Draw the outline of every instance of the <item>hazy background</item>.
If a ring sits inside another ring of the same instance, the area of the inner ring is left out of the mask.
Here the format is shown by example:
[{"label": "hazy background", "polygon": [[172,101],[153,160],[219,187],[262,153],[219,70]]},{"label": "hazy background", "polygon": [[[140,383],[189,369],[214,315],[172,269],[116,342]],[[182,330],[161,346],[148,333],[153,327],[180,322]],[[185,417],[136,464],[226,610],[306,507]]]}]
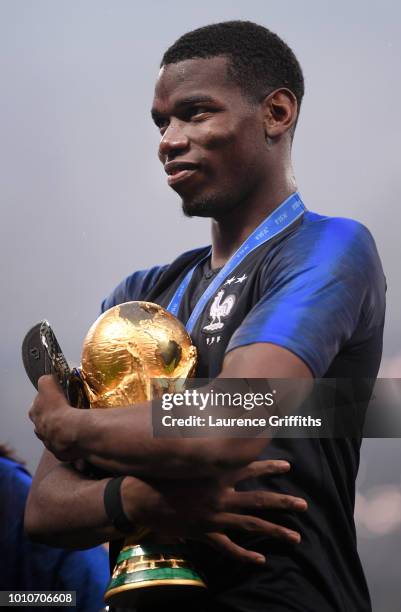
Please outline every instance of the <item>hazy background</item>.
[{"label": "hazy background", "polygon": [[[136,269],[167,262],[186,249],[208,243],[208,221],[183,219],[177,197],[168,187],[155,153],[159,136],[149,117],[154,82],[162,53],[178,36],[190,29],[216,21],[239,18],[257,21],[280,34],[297,54],[305,73],[306,93],[294,146],[294,163],[300,189],[308,208],[325,214],[354,217],[367,225],[376,239],[388,281],[388,309],[382,375],[401,377],[400,195],[401,185],[399,162],[400,123],[401,13],[397,2],[251,1],[230,2],[205,0],[200,3],[121,0],[0,0],[0,130],[1,256],[2,276],[0,368],[1,380],[1,440],[11,443],[34,470],[42,449],[26,416],[34,392],[21,365],[20,346],[27,329],[43,318],[49,319],[68,358],[78,364],[83,337],[98,313],[101,299],[125,276]],[[376,612],[397,612],[400,600],[399,551],[401,544],[401,440],[366,440],[363,447],[357,504],[359,544]]]}]

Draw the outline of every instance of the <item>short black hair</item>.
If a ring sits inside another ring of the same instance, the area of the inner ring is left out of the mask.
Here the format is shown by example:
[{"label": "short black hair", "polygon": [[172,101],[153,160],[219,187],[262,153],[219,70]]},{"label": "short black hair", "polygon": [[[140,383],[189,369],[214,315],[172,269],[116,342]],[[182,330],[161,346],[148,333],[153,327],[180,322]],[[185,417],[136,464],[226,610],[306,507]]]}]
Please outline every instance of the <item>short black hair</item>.
[{"label": "short black hair", "polygon": [[189,59],[202,58],[206,59],[221,55],[229,58],[229,75],[240,87],[245,95],[253,101],[258,102],[277,88],[284,87],[292,91],[300,108],[304,92],[304,80],[302,70],[298,61],[293,52],[281,38],[267,28],[249,21],[227,21],[202,27],[189,32],[180,37],[163,55],[161,67],[168,64],[173,64]]}]

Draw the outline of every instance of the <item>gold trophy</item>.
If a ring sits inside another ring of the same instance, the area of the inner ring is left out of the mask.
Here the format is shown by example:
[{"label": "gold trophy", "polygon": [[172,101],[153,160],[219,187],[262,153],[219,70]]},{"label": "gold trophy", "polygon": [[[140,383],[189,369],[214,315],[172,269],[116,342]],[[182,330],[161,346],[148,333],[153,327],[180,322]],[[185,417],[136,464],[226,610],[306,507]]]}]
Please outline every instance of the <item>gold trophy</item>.
[{"label": "gold trophy", "polygon": [[[130,405],[159,397],[165,392],[173,393],[181,389],[186,378],[194,373],[196,362],[196,350],[187,331],[180,321],[160,306],[147,302],[129,302],[114,307],[102,314],[91,327],[83,343],[81,377],[91,408],[104,408]],[[106,603],[117,607],[132,606],[139,603],[157,602],[165,606],[166,597],[175,600],[194,596],[207,586],[186,558],[185,544],[179,541],[159,540],[147,530],[138,526],[137,530],[125,540],[105,595]]]}]

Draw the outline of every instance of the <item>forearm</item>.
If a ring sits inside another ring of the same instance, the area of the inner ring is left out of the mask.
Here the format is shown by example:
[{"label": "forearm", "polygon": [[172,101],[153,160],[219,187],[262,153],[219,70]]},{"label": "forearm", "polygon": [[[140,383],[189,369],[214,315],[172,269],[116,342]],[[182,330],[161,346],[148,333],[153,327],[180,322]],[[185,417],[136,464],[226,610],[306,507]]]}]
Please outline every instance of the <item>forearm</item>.
[{"label": "forearm", "polygon": [[[300,537],[297,533],[249,514],[251,510],[276,509],[306,510],[306,505],[303,500],[268,492],[237,492],[234,488],[234,482],[263,475],[284,473],[291,467],[283,461],[261,461],[252,464],[232,475],[231,479],[221,482],[211,479],[180,481],[157,481],[147,482],[131,476],[124,477],[120,490],[123,513],[133,525],[147,529],[156,534],[170,537],[200,539],[242,561],[264,562],[264,558],[258,553],[243,548],[234,543],[225,532],[239,530],[281,538],[293,543],[298,542]],[[91,547],[104,541],[125,536],[111,527],[103,506],[103,494],[108,479],[93,481],[83,477],[71,467],[61,463],[50,453],[45,451],[34,479],[26,510],[26,531],[40,541],[52,546],[79,548]]]},{"label": "forearm", "polygon": [[153,437],[151,425],[151,403],[147,402],[130,407],[102,410],[77,411],[74,416],[79,420],[75,423],[77,452],[98,466],[115,473],[123,473],[144,476],[168,478],[197,478],[218,476],[225,471],[239,468],[255,460],[267,443],[268,439],[219,439],[199,438],[163,439]]},{"label": "forearm", "polygon": [[71,548],[87,548],[122,536],[112,526],[105,512],[103,502],[103,493],[108,479],[96,480],[89,479],[78,472],[70,465],[58,462],[51,454],[45,451],[42,461],[34,478],[26,506],[25,515],[25,529],[28,535],[34,539],[51,546]]},{"label": "forearm", "polygon": [[[133,406],[103,409],[80,410],[69,407],[63,395],[51,377],[43,377],[39,382],[39,393],[32,406],[30,416],[35,424],[37,434],[60,460],[84,458],[113,473],[122,473],[148,477],[175,478],[197,478],[217,476],[228,470],[237,469],[256,459],[269,441],[271,432],[267,429],[263,432],[264,438],[154,438],[152,427],[152,402],[146,402]],[[236,379],[235,387],[244,385],[244,392],[250,391],[247,380],[253,376],[263,377],[264,370],[257,367],[264,363],[266,347],[262,347],[262,354],[253,346],[253,360],[246,350],[237,349],[232,352],[221,374],[212,384],[220,386],[230,379]],[[276,356],[277,347],[273,347],[267,356],[269,362],[277,364],[272,370],[276,378],[306,378],[312,384],[311,374],[303,362],[284,349],[278,350],[284,366]],[[305,392],[300,393],[296,388],[295,399],[289,403],[291,411],[304,400]],[[208,386],[197,390],[207,397]],[[214,407],[206,405],[207,411]]]},{"label": "forearm", "polygon": [[[256,459],[270,440],[269,429],[263,432],[264,438],[165,438],[154,438],[152,428],[152,402],[147,402],[130,407],[87,411],[78,415],[81,419],[80,425],[76,428],[79,451],[103,468],[118,472],[144,476],[171,478],[204,477],[216,476],[227,470],[239,468]],[[276,400],[275,410],[287,414],[294,412],[307,396],[312,387],[312,376],[306,365],[288,351],[274,346],[256,345],[251,347],[232,351],[225,360],[222,372],[211,384],[198,390],[206,398],[210,387],[229,392],[233,389],[232,380],[235,379],[235,391],[249,392],[249,379],[260,377],[268,387],[269,377],[265,375],[271,372],[270,378],[287,379],[280,390],[280,400]],[[211,412],[214,408],[206,405],[206,411]],[[287,384],[292,377],[293,385]],[[267,372],[265,360],[269,363]]]}]

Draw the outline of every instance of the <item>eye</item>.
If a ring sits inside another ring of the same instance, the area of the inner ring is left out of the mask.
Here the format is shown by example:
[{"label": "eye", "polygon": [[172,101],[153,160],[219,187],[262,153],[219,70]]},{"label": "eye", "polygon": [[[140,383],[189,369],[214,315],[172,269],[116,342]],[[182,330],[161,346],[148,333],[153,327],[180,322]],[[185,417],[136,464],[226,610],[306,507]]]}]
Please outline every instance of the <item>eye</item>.
[{"label": "eye", "polygon": [[201,106],[195,107],[194,107],[188,110],[188,117],[196,119],[199,118],[199,119],[203,119],[205,114],[210,114],[210,109],[206,107]]}]

